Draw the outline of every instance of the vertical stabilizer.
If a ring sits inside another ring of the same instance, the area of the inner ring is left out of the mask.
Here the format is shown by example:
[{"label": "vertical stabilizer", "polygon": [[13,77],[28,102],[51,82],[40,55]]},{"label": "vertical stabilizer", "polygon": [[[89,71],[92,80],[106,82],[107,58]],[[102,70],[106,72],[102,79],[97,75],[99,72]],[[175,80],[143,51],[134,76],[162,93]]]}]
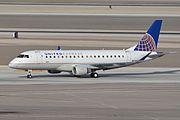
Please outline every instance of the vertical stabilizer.
[{"label": "vertical stabilizer", "polygon": [[128,49],[128,50],[141,51],[156,51],[157,49],[158,41],[161,28],[162,22],[162,20],[155,20],[150,27],[146,33],[141,39],[135,46]]}]

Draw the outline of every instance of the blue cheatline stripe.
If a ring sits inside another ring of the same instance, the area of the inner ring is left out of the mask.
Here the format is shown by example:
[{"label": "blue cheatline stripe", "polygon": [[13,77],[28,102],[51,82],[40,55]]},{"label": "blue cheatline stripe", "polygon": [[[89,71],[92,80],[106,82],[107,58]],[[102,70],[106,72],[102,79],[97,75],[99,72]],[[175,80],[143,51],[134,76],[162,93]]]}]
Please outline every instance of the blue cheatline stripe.
[{"label": "blue cheatline stripe", "polygon": [[151,53],[150,51],[149,53],[139,60],[141,61],[146,59]]}]

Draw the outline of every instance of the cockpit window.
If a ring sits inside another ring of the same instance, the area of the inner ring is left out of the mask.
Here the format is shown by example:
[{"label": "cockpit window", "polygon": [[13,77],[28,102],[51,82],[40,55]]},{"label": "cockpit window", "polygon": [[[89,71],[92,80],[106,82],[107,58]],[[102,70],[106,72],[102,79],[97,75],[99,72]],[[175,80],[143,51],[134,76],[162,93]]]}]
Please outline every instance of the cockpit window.
[{"label": "cockpit window", "polygon": [[18,58],[29,58],[29,55],[25,55],[21,54],[16,57]]},{"label": "cockpit window", "polygon": [[24,58],[29,58],[29,55],[24,55]]},{"label": "cockpit window", "polygon": [[18,55],[17,58],[23,58],[25,56],[23,55]]}]

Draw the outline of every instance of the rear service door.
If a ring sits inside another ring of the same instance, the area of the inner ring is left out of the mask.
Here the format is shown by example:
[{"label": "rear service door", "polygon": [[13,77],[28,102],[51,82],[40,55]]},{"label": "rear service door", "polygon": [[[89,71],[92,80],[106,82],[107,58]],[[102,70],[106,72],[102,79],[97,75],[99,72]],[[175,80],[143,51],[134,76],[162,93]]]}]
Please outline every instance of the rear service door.
[{"label": "rear service door", "polygon": [[130,51],[126,51],[126,55],[127,57],[126,62],[129,62],[127,63],[132,62],[132,56]]}]

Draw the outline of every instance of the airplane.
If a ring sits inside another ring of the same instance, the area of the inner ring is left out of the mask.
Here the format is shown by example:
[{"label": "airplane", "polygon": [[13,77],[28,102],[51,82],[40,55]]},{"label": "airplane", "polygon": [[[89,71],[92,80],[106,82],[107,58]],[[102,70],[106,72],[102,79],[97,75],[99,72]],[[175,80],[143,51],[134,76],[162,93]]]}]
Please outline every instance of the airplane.
[{"label": "airplane", "polygon": [[69,72],[73,74],[73,75],[77,77],[81,77],[85,75],[88,75],[93,78],[98,78],[98,73],[95,71],[102,70],[107,70],[119,68],[128,66],[136,64],[158,58],[164,55],[164,53],[162,52],[158,52],[157,49],[158,41],[162,23],[162,20],[155,20],[144,35],[143,36],[135,45],[127,49],[119,50],[66,50],[62,50],[59,46],[57,50],[38,50],[26,51],[21,53],[9,63],[9,67],[15,69],[19,69],[27,71],[27,78],[32,78],[32,74],[31,74],[33,70],[47,70],[49,74],[50,73],[53,74],[57,74],[63,72]]}]

